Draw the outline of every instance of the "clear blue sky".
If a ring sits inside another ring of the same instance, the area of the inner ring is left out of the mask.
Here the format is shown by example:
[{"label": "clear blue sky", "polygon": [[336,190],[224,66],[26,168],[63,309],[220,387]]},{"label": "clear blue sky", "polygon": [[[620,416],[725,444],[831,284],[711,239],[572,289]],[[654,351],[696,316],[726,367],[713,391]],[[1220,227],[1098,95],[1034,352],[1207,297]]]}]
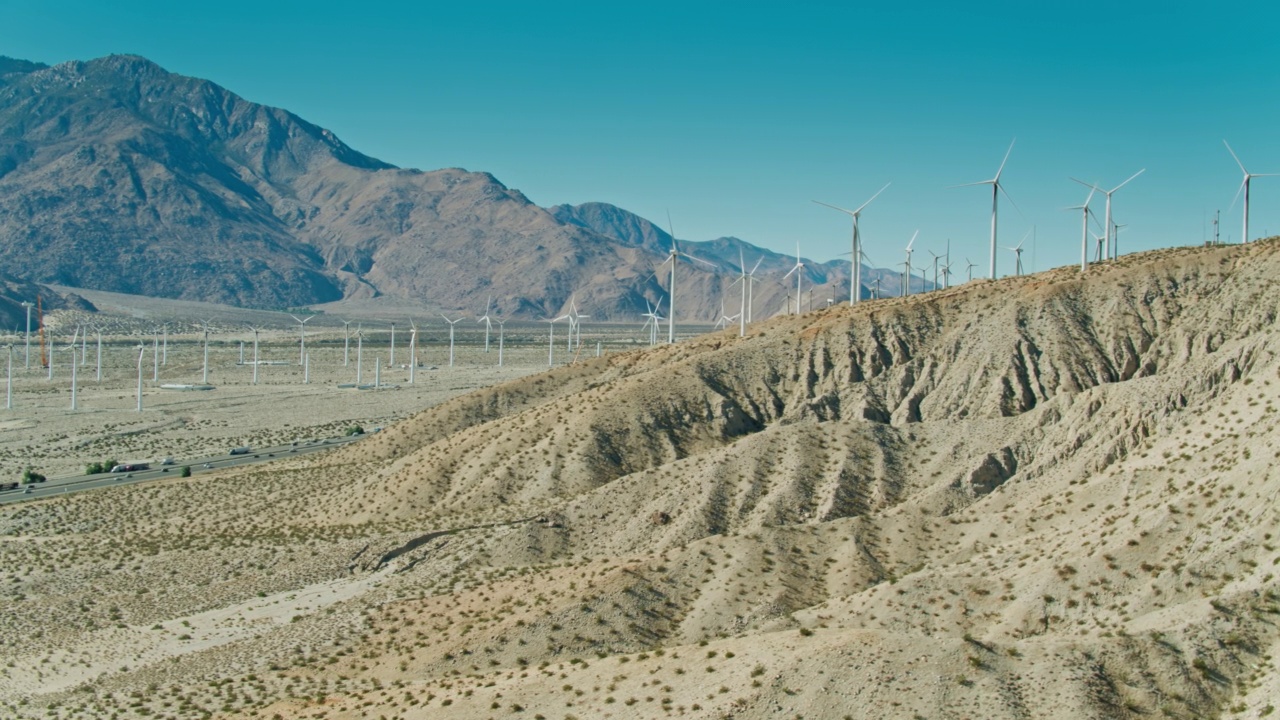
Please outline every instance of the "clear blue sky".
[{"label": "clear blue sky", "polygon": [[[826,260],[848,250],[849,221],[809,200],[855,207],[887,181],[894,183],[862,216],[867,251],[879,266],[900,261],[905,241],[919,228],[918,248],[939,250],[950,237],[954,255],[986,265],[990,195],[985,187],[946,189],[992,176],[1012,137],[1018,139],[1002,180],[1023,214],[1001,202],[1000,245],[1013,245],[1035,224],[1038,269],[1078,259],[1079,214],[1060,209],[1083,201],[1087,193],[1067,176],[1114,185],[1142,167],[1147,172],[1114,196],[1122,251],[1201,242],[1214,209],[1223,210],[1222,237],[1240,240],[1240,202],[1227,213],[1242,176],[1221,142],[1227,138],[1252,172],[1280,172],[1280,3],[1245,0],[1226,7],[1184,2],[964,3],[855,3],[645,2],[326,3],[265,0],[206,3],[0,0],[0,53],[50,63],[117,53],[139,53],[176,72],[213,80],[253,101],[283,107],[330,130],[362,152],[405,167],[484,169],[544,206],[605,200],[659,221],[670,211],[678,236],[698,240],[733,234],[756,244]],[[1280,235],[1280,176],[1254,181],[1251,228]],[[1011,252],[999,257],[1002,275],[1013,267]]]}]

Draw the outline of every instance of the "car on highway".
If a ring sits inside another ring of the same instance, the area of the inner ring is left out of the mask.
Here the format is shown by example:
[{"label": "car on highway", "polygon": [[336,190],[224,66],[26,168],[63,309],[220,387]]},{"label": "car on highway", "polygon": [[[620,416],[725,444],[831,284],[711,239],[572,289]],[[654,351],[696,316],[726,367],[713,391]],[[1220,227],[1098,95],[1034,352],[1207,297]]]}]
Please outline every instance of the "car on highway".
[{"label": "car on highway", "polygon": [[128,473],[145,470],[149,469],[149,465],[145,463],[125,463],[121,464],[118,464],[111,468],[109,472],[114,473]]},{"label": "car on highway", "polygon": [[246,455],[250,453],[252,449],[248,446],[243,446],[241,447],[235,447],[230,449],[228,455]]}]

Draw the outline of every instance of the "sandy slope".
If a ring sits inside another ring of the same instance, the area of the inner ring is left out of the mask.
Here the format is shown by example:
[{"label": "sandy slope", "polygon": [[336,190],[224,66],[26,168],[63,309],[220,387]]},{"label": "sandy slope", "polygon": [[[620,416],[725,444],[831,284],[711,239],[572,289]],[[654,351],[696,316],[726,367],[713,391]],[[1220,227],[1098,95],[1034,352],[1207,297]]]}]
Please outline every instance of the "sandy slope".
[{"label": "sandy slope", "polygon": [[607,356],[460,396],[422,410],[363,443],[292,465],[4,509],[5,669],[0,688],[6,712],[28,716],[321,717],[1011,717],[1266,717],[1275,701],[1280,529],[1276,513],[1280,367],[1275,330],[1280,241],[1241,247],[1173,250],[1128,257],[1081,278],[1068,269],[758,324],[744,340],[725,333],[650,351]]}]

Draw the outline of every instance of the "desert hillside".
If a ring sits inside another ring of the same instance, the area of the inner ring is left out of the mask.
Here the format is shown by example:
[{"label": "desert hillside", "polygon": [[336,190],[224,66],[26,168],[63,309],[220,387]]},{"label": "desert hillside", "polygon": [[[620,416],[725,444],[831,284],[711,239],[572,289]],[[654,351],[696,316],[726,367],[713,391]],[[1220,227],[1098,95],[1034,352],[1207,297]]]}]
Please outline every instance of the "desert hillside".
[{"label": "desert hillside", "polygon": [[987,718],[1267,717],[1280,697],[1280,613],[1277,439],[1280,435],[1279,238],[1243,246],[1175,249],[1135,255],[1079,273],[1071,268],[788,317],[673,345],[594,358],[444,401],[341,451],[273,465],[0,508],[0,714],[17,717],[332,718],[860,717]]}]

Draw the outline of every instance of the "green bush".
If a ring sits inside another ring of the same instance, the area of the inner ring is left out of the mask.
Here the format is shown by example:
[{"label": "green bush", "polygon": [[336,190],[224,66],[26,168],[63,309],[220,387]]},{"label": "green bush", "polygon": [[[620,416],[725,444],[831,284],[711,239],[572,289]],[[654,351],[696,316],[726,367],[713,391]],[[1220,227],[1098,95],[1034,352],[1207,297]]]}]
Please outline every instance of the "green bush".
[{"label": "green bush", "polygon": [[22,477],[22,483],[24,484],[41,483],[46,481],[46,476],[35,471],[29,467],[24,470]]},{"label": "green bush", "polygon": [[361,426],[356,425],[348,427],[345,431],[345,435],[349,437],[354,436],[363,435],[365,431]]},{"label": "green bush", "polygon": [[184,466],[181,468],[180,477],[190,477],[192,472],[190,466]]}]

